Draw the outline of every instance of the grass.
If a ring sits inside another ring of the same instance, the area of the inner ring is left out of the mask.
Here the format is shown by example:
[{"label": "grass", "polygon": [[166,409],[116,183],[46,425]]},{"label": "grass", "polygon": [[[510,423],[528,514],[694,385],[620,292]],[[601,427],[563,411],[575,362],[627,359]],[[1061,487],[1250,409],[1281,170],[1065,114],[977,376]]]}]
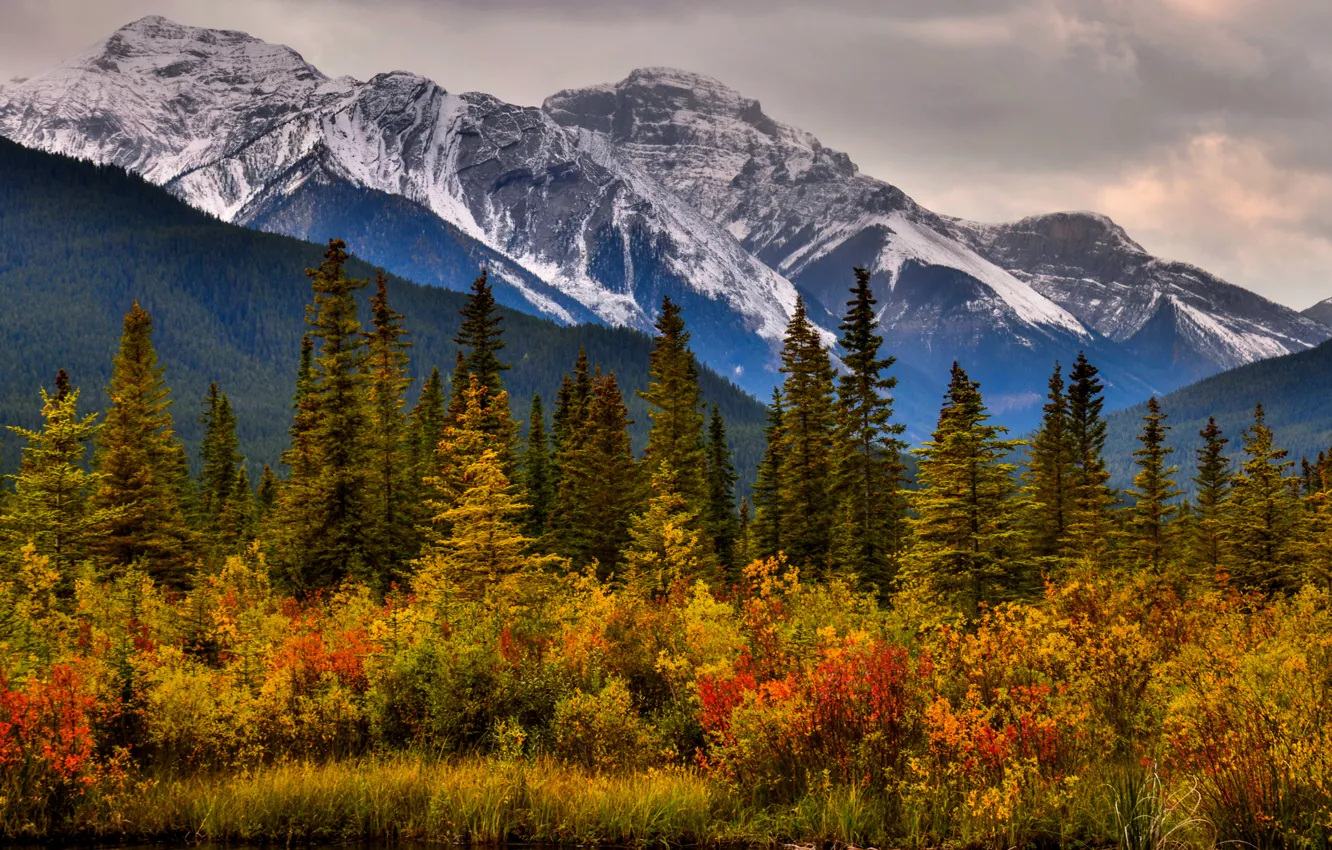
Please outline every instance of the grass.
[{"label": "grass", "polygon": [[[38,841],[54,839],[283,843],[394,842],[399,841],[488,845],[511,843],[642,845],[774,845],[787,843],[842,847],[922,847],[957,841],[966,846],[993,846],[998,838],[949,821],[959,815],[942,800],[924,800],[907,807],[895,796],[847,786],[828,786],[787,805],[764,805],[743,792],[685,768],[618,774],[594,774],[551,759],[509,761],[493,758],[434,760],[404,755],[318,763],[285,763],[242,772],[149,780],[131,784],[116,793],[89,794],[74,803],[67,817],[38,825],[0,816],[0,837]],[[1155,776],[1131,775],[1114,782],[1086,784],[1067,808],[1027,823],[1015,816],[1002,846],[1118,845],[1126,850],[1166,850],[1213,845],[1196,830],[1193,796],[1172,796]]]}]

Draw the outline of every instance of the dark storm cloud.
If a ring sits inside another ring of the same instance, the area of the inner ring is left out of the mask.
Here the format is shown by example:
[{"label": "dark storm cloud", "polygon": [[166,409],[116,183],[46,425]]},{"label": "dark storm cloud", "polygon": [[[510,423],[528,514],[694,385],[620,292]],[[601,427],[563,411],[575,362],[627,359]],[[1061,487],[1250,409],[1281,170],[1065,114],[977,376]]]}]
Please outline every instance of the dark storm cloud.
[{"label": "dark storm cloud", "polygon": [[847,150],[865,171],[893,181],[940,211],[995,219],[1061,207],[1099,207],[1117,218],[1150,249],[1197,262],[1278,299],[1298,305],[1332,294],[1332,122],[1332,3],[1321,0],[827,0],[635,0],[371,0],[233,0],[223,5],[210,0],[0,0],[7,26],[0,30],[0,74],[37,72],[142,14],[160,13],[187,23],[234,28],[292,45],[329,73],[369,74],[398,67],[426,74],[451,89],[480,89],[517,102],[536,103],[555,89],[617,80],[639,64],[671,64],[710,74],[761,100],[770,116],[814,131],[829,145]]}]

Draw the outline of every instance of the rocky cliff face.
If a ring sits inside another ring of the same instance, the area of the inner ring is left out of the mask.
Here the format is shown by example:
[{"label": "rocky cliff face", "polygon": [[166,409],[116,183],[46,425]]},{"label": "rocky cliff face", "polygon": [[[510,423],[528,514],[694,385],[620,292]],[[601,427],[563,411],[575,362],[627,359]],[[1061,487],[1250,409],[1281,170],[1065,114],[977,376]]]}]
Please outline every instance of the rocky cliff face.
[{"label": "rocky cliff face", "polygon": [[1307,317],[1330,327],[1332,327],[1332,298],[1329,298],[1312,306],[1303,311],[1303,315]]}]

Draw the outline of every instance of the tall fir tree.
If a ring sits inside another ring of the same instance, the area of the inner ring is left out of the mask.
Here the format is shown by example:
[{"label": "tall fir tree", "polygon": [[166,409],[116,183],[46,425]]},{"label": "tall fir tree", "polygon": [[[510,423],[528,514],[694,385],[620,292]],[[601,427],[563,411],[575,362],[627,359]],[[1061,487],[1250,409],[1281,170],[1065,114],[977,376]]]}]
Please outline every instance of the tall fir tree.
[{"label": "tall fir tree", "polygon": [[1071,550],[1085,556],[1096,557],[1108,548],[1112,532],[1110,510],[1117,500],[1109,485],[1110,476],[1104,458],[1107,433],[1107,424],[1103,414],[1104,402],[1098,369],[1080,352],[1070,373],[1067,392],[1069,436],[1073,466],[1070,511],[1066,526],[1066,537]]},{"label": "tall fir tree", "polygon": [[563,377],[556,399],[556,405],[552,418],[550,441],[550,454],[552,461],[550,471],[550,486],[552,494],[558,494],[563,470],[570,458],[572,436],[579,431],[587,415],[592,395],[592,386],[589,359],[581,346],[571,375],[567,374]]},{"label": "tall fir tree", "polygon": [[1232,473],[1230,460],[1226,454],[1227,439],[1213,417],[1209,417],[1207,425],[1198,433],[1204,443],[1196,452],[1196,473],[1192,480],[1196,489],[1196,505],[1190,518],[1190,541],[1189,554],[1195,573],[1200,573],[1209,581],[1215,581],[1222,570],[1229,522],[1228,517],[1229,498]]},{"label": "tall fir tree", "polygon": [[783,391],[784,406],[778,495],[781,508],[783,549],[793,564],[813,569],[815,575],[826,575],[830,562],[835,501],[832,477],[832,466],[836,421],[833,393],[833,371],[830,358],[814,326],[808,319],[803,299],[799,296],[784,340],[781,371],[785,376]]},{"label": "tall fir tree", "polygon": [[684,500],[695,517],[704,517],[707,504],[707,460],[704,439],[704,419],[694,356],[688,345],[690,338],[678,305],[665,296],[655,326],[657,331],[649,358],[649,382],[647,390],[638,394],[648,403],[651,425],[644,460],[646,474],[657,480],[661,468],[668,467],[673,477],[670,488]]},{"label": "tall fir tree", "polygon": [[774,388],[768,410],[765,428],[765,450],[758,469],[754,491],[754,516],[751,534],[751,546],[750,557],[769,558],[777,556],[783,547],[783,537],[782,506],[779,491],[784,447],[783,438],[785,412],[784,403],[780,389]]},{"label": "tall fir tree", "polygon": [[438,368],[434,367],[422,386],[416,405],[412,409],[408,417],[406,439],[410,456],[411,471],[407,481],[409,494],[406,500],[413,513],[413,521],[419,525],[429,518],[420,512],[424,509],[423,481],[437,471],[435,467],[435,456],[448,421],[443,382]]},{"label": "tall fir tree", "polygon": [[1034,579],[1022,558],[1015,466],[1005,459],[1023,442],[1004,438],[1005,428],[991,424],[977,384],[955,362],[948,391],[933,438],[912,452],[919,458],[918,489],[911,493],[913,545],[902,565],[907,579],[933,589],[972,617],[978,614],[982,604],[1012,600],[1032,591]]},{"label": "tall fir tree", "polygon": [[878,334],[869,270],[855,268],[856,281],[841,328],[846,372],[839,378],[837,396],[837,446],[834,487],[839,502],[835,560],[886,595],[895,580],[897,560],[904,544],[905,502],[902,493],[903,465],[900,458],[907,445],[901,438],[905,425],[892,421],[895,377],[884,376],[896,358],[879,356],[883,339]]},{"label": "tall fir tree", "polygon": [[406,417],[404,411],[406,390],[410,383],[407,332],[403,326],[403,316],[389,306],[386,277],[379,271],[376,280],[376,291],[370,300],[372,330],[364,335],[366,350],[365,367],[368,374],[368,436],[371,471],[368,483],[366,529],[369,561],[378,566],[378,574],[370,578],[383,589],[405,561],[417,555],[410,543],[415,520],[410,499],[414,496],[412,481],[415,456],[408,442]]},{"label": "tall fir tree", "polygon": [[286,583],[296,592],[331,586],[351,576],[370,581],[379,573],[379,565],[367,562],[366,535],[369,469],[368,410],[365,352],[355,295],[368,281],[345,276],[348,255],[343,240],[332,239],[319,268],[306,270],[312,284],[313,300],[306,310],[314,350],[309,388],[303,402],[313,414],[308,436],[312,446],[312,473],[306,493],[292,492],[293,497],[307,496],[301,504],[286,499],[280,509],[287,514],[291,533],[283,557]]},{"label": "tall fir tree", "polygon": [[199,478],[197,503],[203,528],[215,536],[219,530],[219,522],[232,499],[237,477],[237,472],[244,460],[240,452],[236,430],[237,424],[229,399],[213,381],[210,385],[205,402],[205,409],[200,419],[204,432],[200,448],[201,473]]},{"label": "tall fir tree", "polygon": [[1030,503],[1026,516],[1028,544],[1035,561],[1047,570],[1060,564],[1065,554],[1066,538],[1069,522],[1074,510],[1075,465],[1075,447],[1070,428],[1068,399],[1060,365],[1056,364],[1048,384],[1049,389],[1040,426],[1032,437],[1027,468],[1023,473],[1024,491]]},{"label": "tall fir tree", "polygon": [[480,276],[473,282],[465,306],[460,312],[462,320],[455,342],[466,351],[464,366],[466,373],[477,376],[481,384],[491,390],[490,397],[494,401],[502,387],[501,373],[511,367],[499,361],[499,353],[505,346],[503,339],[503,319],[498,310],[488,279],[487,271],[483,269]]},{"label": "tall fir tree", "polygon": [[734,565],[732,578],[738,578],[743,575],[744,568],[754,559],[753,532],[750,503],[747,497],[741,499],[738,521],[736,540],[732,564]]},{"label": "tall fir tree", "polygon": [[1271,594],[1294,590],[1300,578],[1298,564],[1299,549],[1295,544],[1298,531],[1298,481],[1286,473],[1294,465],[1287,457],[1287,452],[1275,446],[1271,429],[1266,426],[1264,408],[1259,404],[1255,409],[1253,425],[1241,433],[1245,458],[1232,480],[1231,501],[1226,567],[1233,583],[1241,589]]},{"label": "tall fir tree", "polygon": [[69,594],[76,566],[87,557],[90,545],[115,517],[114,513],[91,508],[90,499],[102,477],[85,469],[86,450],[98,431],[97,414],[78,415],[79,392],[71,387],[63,369],[56,379],[56,391],[52,396],[41,390],[43,427],[37,432],[10,425],[9,430],[26,441],[18,474],[9,477],[14,483],[14,491],[0,509],[0,561],[17,558],[20,548],[32,544],[37,555],[49,558],[51,567],[59,573],[62,593]]},{"label": "tall fir tree", "polygon": [[522,518],[525,533],[534,539],[544,533],[548,522],[554,497],[550,473],[551,461],[546,431],[544,411],[541,396],[537,393],[533,398],[529,416],[528,431],[522,461],[522,480],[527,508]]},{"label": "tall fir tree", "polygon": [[1178,472],[1177,467],[1167,465],[1167,458],[1175,450],[1165,444],[1166,434],[1170,428],[1155,396],[1147,401],[1147,411],[1143,418],[1143,427],[1138,439],[1142,446],[1133,452],[1138,470],[1134,477],[1132,495],[1135,501],[1129,511],[1127,530],[1131,548],[1138,565],[1157,572],[1163,571],[1175,548],[1171,524],[1179,511],[1177,500],[1183,495],[1171,476]]},{"label": "tall fir tree", "polygon": [[169,408],[171,400],[152,340],[153,319],[136,301],[124,320],[124,329],[107,392],[111,405],[96,439],[95,467],[100,474],[99,485],[93,499],[93,509],[113,518],[97,542],[97,552],[114,567],[140,563],[156,581],[172,587],[185,587],[189,573],[192,540],[181,503],[181,482],[187,471],[184,449],[175,434]]},{"label": "tall fir tree", "polygon": [[718,562],[725,571],[733,573],[738,567],[736,556],[736,542],[738,531],[738,521],[734,502],[737,477],[727,440],[725,424],[718,405],[713,404],[709,423],[707,451],[707,511],[705,519],[706,530],[713,542]]},{"label": "tall fir tree", "polygon": [[1304,577],[1307,582],[1332,593],[1332,458],[1320,451],[1317,461],[1311,465],[1309,492],[1305,501],[1306,513],[1298,542],[1298,556],[1304,568]]},{"label": "tall fir tree", "polygon": [[631,423],[614,373],[608,373],[592,381],[591,396],[584,416],[570,417],[568,434],[560,446],[560,479],[554,510],[545,544],[553,552],[570,559],[574,567],[582,568],[596,562],[603,578],[617,570],[621,553],[629,540],[630,519],[638,512],[642,497],[638,466],[633,457],[628,429]]}]

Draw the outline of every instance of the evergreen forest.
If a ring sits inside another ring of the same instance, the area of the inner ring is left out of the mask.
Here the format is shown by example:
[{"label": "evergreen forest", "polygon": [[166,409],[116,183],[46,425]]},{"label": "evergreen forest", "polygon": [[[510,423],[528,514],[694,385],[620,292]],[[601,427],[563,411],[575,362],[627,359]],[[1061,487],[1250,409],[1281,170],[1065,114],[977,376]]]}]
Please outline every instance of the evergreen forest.
[{"label": "evergreen forest", "polygon": [[[686,312],[663,298],[652,336],[555,329],[500,309],[484,272],[462,296],[398,283],[357,263],[335,239],[305,268],[295,333],[277,332],[290,281],[231,278],[229,292],[185,287],[172,242],[215,235],[218,265],[257,272],[293,244],[199,220],[194,231],[123,231],[122,255],[70,252],[124,270],[120,293],[153,292],[125,306],[110,351],[79,343],[86,297],[28,266],[1,269],[6,287],[50,285],[52,323],[3,335],[72,358],[24,388],[30,418],[7,429],[20,454],[0,502],[0,833],[8,840],[348,841],[778,843],[866,846],[1326,846],[1332,829],[1332,454],[1288,455],[1257,403],[1236,432],[1210,420],[1185,435],[1155,398],[1138,411],[1130,487],[1112,487],[1103,381],[1087,357],[1052,365],[1040,428],[1020,439],[990,418],[982,387],[955,364],[927,439],[911,448],[893,404],[894,358],[881,344],[868,271],[850,272],[836,362],[798,301],[779,352],[781,381],[762,416],[753,488],[741,489],[735,438],[749,408],[695,361]],[[275,386],[282,386],[283,445],[251,463],[249,435]],[[130,182],[123,174],[86,167],[79,180]],[[177,316],[170,356],[157,310]],[[236,267],[223,258],[249,245],[257,252]]]}]

